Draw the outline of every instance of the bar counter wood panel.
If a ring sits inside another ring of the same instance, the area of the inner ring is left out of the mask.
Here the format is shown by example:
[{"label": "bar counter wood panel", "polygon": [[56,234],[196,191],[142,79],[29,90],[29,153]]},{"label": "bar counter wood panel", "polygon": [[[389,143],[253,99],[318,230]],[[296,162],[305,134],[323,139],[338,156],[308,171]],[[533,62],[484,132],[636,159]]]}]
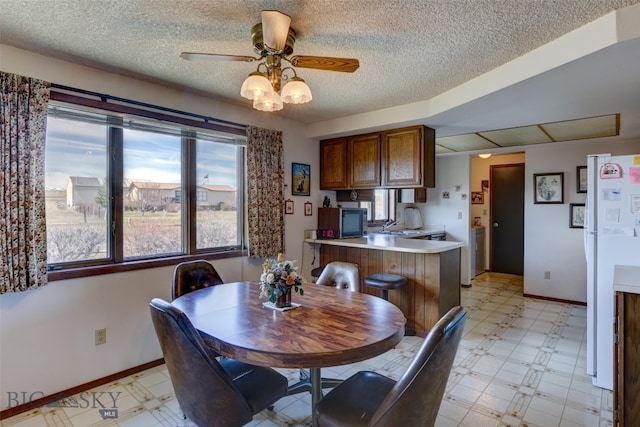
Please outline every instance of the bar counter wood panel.
[{"label": "bar counter wood panel", "polygon": [[[407,318],[406,330],[415,330],[417,335],[424,337],[435,323],[451,308],[460,304],[460,247],[439,253],[415,253],[373,249],[356,248],[323,244],[320,247],[320,260],[321,266],[333,261],[351,262],[359,265],[362,279],[369,275],[382,272],[402,275],[408,279],[408,285],[404,289],[389,291],[389,301],[400,308]],[[382,290],[366,287],[361,292],[382,297]]]}]

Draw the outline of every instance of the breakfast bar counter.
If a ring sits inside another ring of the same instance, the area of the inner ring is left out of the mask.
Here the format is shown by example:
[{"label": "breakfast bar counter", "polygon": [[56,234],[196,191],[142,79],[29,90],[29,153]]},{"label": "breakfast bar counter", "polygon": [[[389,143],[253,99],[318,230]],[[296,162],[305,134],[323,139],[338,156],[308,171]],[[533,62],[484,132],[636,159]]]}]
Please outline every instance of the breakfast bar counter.
[{"label": "breakfast bar counter", "polygon": [[[389,292],[389,300],[403,311],[407,320],[406,330],[415,330],[417,335],[425,336],[438,319],[451,308],[460,304],[460,248],[464,245],[459,242],[415,239],[376,234],[365,237],[357,238],[326,240],[306,239],[305,242],[319,246],[321,266],[334,261],[350,262],[359,265],[362,278],[377,273],[389,273],[403,276],[408,279],[408,286]],[[373,295],[381,296],[381,290],[365,287],[361,291]]]},{"label": "breakfast bar counter", "polygon": [[306,242],[337,246],[370,249],[375,249],[398,252],[419,253],[441,253],[464,246],[459,242],[447,241],[425,240],[413,238],[403,238],[381,234],[371,234],[365,237],[342,239],[325,240],[307,239]]}]

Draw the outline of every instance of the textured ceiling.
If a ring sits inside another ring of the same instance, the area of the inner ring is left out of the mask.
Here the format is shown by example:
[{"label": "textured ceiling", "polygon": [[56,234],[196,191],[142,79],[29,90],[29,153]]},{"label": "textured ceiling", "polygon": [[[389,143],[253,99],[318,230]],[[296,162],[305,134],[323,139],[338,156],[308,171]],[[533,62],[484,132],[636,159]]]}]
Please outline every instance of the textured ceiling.
[{"label": "textured ceiling", "polygon": [[250,39],[250,28],[260,21],[260,10],[277,9],[290,15],[297,35],[294,54],[358,58],[361,68],[353,74],[301,69],[297,72],[311,87],[314,99],[310,104],[288,105],[279,113],[308,124],[430,99],[519,57],[614,10],[636,3],[640,0],[392,0],[384,1],[292,0],[288,1],[190,0],[0,0],[0,40],[2,44],[171,86],[194,91],[250,107],[251,102],[240,97],[239,90],[244,78],[255,69],[255,65],[241,62],[189,62],[178,57],[181,51],[244,55],[254,55]]}]

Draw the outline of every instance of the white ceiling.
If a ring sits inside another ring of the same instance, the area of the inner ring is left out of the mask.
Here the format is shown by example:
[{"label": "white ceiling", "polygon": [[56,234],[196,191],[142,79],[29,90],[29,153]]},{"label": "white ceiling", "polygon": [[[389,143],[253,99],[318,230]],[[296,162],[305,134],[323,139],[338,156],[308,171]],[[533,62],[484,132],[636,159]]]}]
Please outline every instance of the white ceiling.
[{"label": "white ceiling", "polygon": [[[639,23],[640,9],[640,0],[305,0],[260,1],[222,0],[0,0],[0,42],[17,48],[210,96],[250,108],[251,102],[238,95],[244,77],[256,69],[255,63],[231,62],[187,62],[178,56],[183,51],[243,55],[254,55],[250,34],[251,27],[260,21],[260,10],[274,8],[290,15],[297,37],[293,54],[358,58],[361,68],[353,74],[305,69],[296,70],[312,89],[314,100],[307,104],[286,106],[278,114],[308,124],[308,136],[320,137],[403,124],[422,123],[435,129],[439,137],[620,113],[620,138],[640,138],[640,33],[622,34]],[[608,13],[626,7],[620,16]]]}]

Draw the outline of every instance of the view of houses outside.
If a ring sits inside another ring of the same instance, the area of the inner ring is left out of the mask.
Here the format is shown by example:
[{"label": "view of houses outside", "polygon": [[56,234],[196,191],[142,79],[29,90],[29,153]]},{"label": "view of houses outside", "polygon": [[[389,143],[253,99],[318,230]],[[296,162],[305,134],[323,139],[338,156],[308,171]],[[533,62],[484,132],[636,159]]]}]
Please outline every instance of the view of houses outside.
[{"label": "view of houses outside", "polygon": [[[109,197],[105,183],[107,178],[107,125],[49,117],[47,125],[47,138],[45,176],[46,193],[48,256],[48,264],[108,258],[108,237],[111,229],[107,220]],[[181,160],[181,137],[135,130],[124,129],[124,158],[123,219],[124,257],[131,258],[183,252]],[[237,218],[236,163],[238,146],[198,140],[196,146],[198,184],[196,189],[197,223],[197,248],[234,246],[238,244]]]}]

